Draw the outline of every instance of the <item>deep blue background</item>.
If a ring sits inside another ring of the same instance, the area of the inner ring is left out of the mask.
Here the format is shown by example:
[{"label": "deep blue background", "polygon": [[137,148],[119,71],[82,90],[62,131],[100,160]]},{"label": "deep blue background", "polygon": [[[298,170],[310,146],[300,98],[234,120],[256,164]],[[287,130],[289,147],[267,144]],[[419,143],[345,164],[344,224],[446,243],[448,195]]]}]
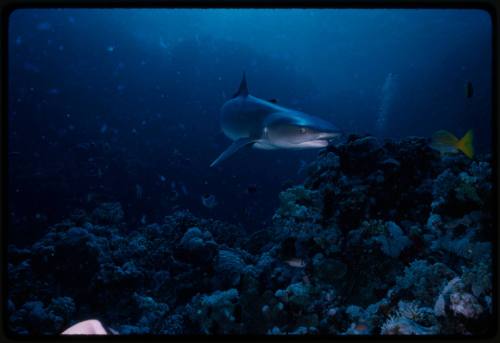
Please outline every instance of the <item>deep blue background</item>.
[{"label": "deep blue background", "polygon": [[[145,215],[145,222],[157,221],[177,208],[188,208],[196,214],[242,224],[250,231],[265,227],[278,203],[278,193],[286,183],[299,183],[306,175],[298,171],[302,163],[314,159],[318,151],[266,151],[251,149],[239,153],[216,168],[207,167],[231,143],[220,131],[218,119],[220,107],[237,89],[242,73],[246,69],[250,93],[266,99],[277,98],[280,104],[325,118],[348,132],[375,133],[382,137],[429,136],[437,129],[446,129],[461,137],[470,127],[476,131],[476,151],[487,152],[491,144],[491,22],[487,13],[478,10],[109,10],[16,10],[9,19],[9,211],[11,240],[19,243],[28,242],[44,233],[47,227],[77,208],[91,209],[102,200],[119,200],[124,207],[127,223],[132,227]],[[385,127],[381,132],[375,132],[375,125],[383,96],[382,87],[389,72],[395,76]],[[219,205],[212,209],[204,208],[199,197],[205,193],[215,195]],[[465,85],[470,80],[474,87],[474,98],[466,98]],[[248,185],[257,185],[257,192],[248,194]],[[142,198],[137,197],[137,184],[144,190]]]}]

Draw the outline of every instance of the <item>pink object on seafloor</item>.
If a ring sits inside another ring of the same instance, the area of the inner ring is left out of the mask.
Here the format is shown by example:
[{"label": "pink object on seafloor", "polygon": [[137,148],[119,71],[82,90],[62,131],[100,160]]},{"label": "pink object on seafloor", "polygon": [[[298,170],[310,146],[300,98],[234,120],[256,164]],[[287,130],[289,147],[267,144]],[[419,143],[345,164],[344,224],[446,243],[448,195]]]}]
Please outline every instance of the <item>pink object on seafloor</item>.
[{"label": "pink object on seafloor", "polygon": [[63,335],[107,335],[107,333],[100,321],[93,319],[89,320],[86,320],[78,323],[70,327],[61,333]]}]

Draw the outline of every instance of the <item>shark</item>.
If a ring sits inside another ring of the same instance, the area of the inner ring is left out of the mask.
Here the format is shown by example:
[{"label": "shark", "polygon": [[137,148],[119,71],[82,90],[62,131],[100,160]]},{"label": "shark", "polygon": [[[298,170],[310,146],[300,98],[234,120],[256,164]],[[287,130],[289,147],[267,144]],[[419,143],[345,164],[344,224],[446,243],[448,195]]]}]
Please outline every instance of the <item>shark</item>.
[{"label": "shark", "polygon": [[243,148],[249,146],[259,149],[271,150],[278,149],[306,149],[327,147],[330,140],[341,135],[341,131],[331,123],[318,117],[278,105],[276,100],[265,100],[249,94],[245,73],[243,73],[239,88],[232,98],[223,104],[220,115],[220,122],[223,133],[234,142],[211,163],[210,167],[214,167]]}]

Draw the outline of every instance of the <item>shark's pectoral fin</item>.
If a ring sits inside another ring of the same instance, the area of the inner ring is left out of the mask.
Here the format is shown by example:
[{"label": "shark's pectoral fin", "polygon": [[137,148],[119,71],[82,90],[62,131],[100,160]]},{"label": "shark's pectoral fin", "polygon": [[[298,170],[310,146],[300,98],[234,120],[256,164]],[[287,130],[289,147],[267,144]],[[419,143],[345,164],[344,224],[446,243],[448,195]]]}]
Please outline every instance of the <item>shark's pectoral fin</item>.
[{"label": "shark's pectoral fin", "polygon": [[245,146],[251,144],[252,144],[257,140],[250,138],[242,138],[235,141],[222,153],[219,156],[215,161],[214,160],[210,166],[211,167],[212,167],[218,164],[222,161],[226,159]]}]

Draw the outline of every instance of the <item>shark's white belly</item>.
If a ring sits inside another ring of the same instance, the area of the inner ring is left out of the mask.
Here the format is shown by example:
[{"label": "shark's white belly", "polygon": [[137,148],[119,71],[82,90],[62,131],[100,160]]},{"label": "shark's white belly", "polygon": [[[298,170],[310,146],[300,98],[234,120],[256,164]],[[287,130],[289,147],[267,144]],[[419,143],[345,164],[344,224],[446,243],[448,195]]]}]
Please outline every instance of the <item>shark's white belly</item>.
[{"label": "shark's white belly", "polygon": [[252,145],[253,148],[267,150],[274,150],[279,149],[281,148],[277,146],[266,140],[259,140]]},{"label": "shark's white belly", "polygon": [[253,144],[254,148],[266,150],[287,149],[301,150],[305,149],[318,148],[326,147],[328,144],[328,140],[315,140],[299,143],[283,141],[273,141],[265,139],[260,139]]}]

